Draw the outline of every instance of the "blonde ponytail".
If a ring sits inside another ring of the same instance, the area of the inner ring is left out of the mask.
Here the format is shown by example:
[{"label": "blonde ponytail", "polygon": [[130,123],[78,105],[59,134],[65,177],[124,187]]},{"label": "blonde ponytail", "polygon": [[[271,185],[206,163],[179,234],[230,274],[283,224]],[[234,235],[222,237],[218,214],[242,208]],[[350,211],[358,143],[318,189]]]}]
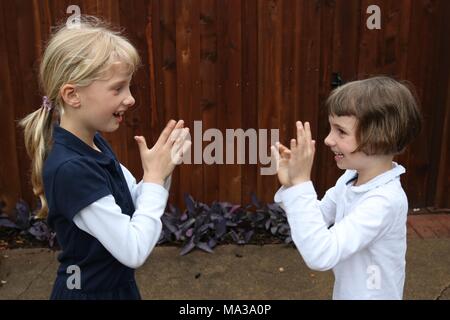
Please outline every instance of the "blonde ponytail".
[{"label": "blonde ponytail", "polygon": [[44,192],[42,175],[43,165],[51,145],[51,140],[53,127],[52,114],[53,109],[49,110],[44,107],[42,107],[30,114],[20,121],[19,125],[24,128],[24,139],[26,150],[31,159],[31,181],[33,188],[33,193],[40,198],[41,207],[37,215],[38,218],[46,218],[48,211],[48,207]]}]

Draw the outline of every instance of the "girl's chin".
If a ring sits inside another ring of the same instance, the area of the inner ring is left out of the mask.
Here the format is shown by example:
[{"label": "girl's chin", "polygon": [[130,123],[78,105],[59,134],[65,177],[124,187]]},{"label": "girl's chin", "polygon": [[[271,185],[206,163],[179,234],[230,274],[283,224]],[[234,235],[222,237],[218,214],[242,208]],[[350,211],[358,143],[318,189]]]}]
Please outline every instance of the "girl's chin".
[{"label": "girl's chin", "polygon": [[342,165],[343,164],[337,163],[337,167],[340,169],[346,169],[348,168],[344,168],[346,167]]},{"label": "girl's chin", "polygon": [[351,168],[347,168],[349,167],[345,165],[342,160],[341,161],[337,161],[336,164],[339,169],[346,170]]},{"label": "girl's chin", "polygon": [[120,127],[119,123],[114,123],[116,124],[111,124],[107,125],[102,128],[101,127],[98,131],[106,133],[111,133],[115,131]]}]

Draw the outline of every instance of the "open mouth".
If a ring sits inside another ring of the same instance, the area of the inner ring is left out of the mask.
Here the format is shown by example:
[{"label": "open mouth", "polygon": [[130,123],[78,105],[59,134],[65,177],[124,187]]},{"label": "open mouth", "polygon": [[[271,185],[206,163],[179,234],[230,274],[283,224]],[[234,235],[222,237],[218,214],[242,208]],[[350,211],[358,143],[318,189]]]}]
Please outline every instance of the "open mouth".
[{"label": "open mouth", "polygon": [[120,122],[122,121],[124,112],[122,111],[114,113],[113,112],[113,116]]},{"label": "open mouth", "polygon": [[341,153],[333,151],[335,155],[335,160],[340,160],[344,158],[344,155]]}]

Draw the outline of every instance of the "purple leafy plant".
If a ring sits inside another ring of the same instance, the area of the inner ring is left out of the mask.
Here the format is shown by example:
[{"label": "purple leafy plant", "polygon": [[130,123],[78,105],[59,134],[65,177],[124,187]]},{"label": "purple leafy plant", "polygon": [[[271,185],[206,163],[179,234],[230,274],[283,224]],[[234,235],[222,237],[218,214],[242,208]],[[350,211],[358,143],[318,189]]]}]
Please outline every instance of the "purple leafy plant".
[{"label": "purple leafy plant", "polygon": [[[290,230],[284,210],[277,204],[264,204],[252,193],[251,198],[251,204],[243,206],[224,202],[213,202],[210,206],[194,200],[188,193],[184,197],[186,208],[183,212],[178,208],[170,203],[161,219],[163,227],[158,244],[173,244],[181,246],[180,255],[184,255],[195,249],[199,249],[211,253],[217,245],[225,243],[233,243],[241,245],[248,244],[257,235],[267,238],[276,238],[287,244],[292,244]],[[37,209],[32,212],[24,201],[20,200],[16,205],[12,216],[16,218],[12,220],[3,212],[4,204],[0,202],[0,227],[17,230],[22,234],[28,234],[40,241],[48,242],[49,247],[54,247],[56,238],[54,233],[48,226],[45,220],[36,219],[35,214],[39,208],[40,204],[37,205]]]},{"label": "purple leafy plant", "polygon": [[270,229],[270,235],[281,239],[286,243],[291,243],[290,231],[285,214],[281,207],[276,204],[263,205],[253,193],[252,198],[252,205],[242,206],[224,202],[214,202],[209,206],[203,203],[195,201],[192,196],[185,194],[184,198],[187,209],[182,213],[179,208],[169,204],[168,209],[162,217],[163,229],[158,244],[175,242],[182,245],[180,255],[184,255],[197,248],[212,254],[214,247],[223,242],[233,242],[237,244],[248,244],[256,233],[266,233]]},{"label": "purple leafy plant", "polygon": [[49,247],[53,247],[55,243],[55,238],[56,234],[48,227],[45,220],[39,219],[36,218],[36,214],[40,207],[40,202],[34,211],[31,211],[27,203],[23,200],[19,200],[12,212],[11,216],[15,217],[14,222],[3,210],[5,206],[3,202],[0,205],[0,226],[9,229],[16,229],[22,235],[31,235],[36,239],[48,243]]}]

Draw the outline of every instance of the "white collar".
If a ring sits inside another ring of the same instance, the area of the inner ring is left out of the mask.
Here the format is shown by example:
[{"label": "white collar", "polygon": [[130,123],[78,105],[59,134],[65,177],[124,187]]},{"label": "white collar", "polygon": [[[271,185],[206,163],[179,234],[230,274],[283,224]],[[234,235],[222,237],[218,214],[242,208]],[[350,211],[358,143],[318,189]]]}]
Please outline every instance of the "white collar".
[{"label": "white collar", "polygon": [[[373,178],[367,182],[359,186],[354,186],[352,185],[348,187],[354,192],[365,192],[380,186],[384,185],[400,176],[402,174],[406,172],[405,168],[401,165],[397,164],[396,162],[392,162],[393,168]],[[352,170],[352,174],[349,176],[354,177],[351,179],[347,180],[347,183],[352,180],[356,176],[356,171]]]}]

